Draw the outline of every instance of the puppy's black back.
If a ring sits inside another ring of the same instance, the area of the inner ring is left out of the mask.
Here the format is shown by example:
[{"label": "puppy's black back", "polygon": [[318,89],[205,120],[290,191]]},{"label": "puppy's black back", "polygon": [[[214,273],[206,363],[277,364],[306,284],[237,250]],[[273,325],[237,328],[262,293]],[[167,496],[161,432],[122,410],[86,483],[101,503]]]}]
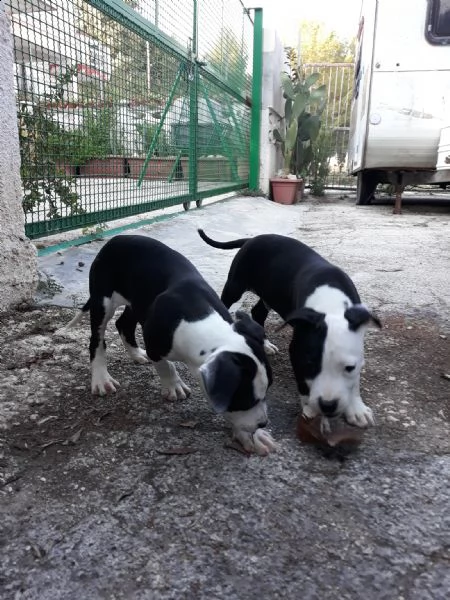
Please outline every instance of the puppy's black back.
[{"label": "puppy's black back", "polygon": [[227,320],[231,321],[231,317],[214,291],[206,282],[196,268],[186,257],[162,243],[149,237],[138,235],[119,235],[108,241],[100,250],[91,267],[89,280],[91,297],[110,297],[115,291],[129,301],[140,322],[144,319],[149,307],[161,293],[171,290],[183,299],[183,317],[191,321],[209,313],[212,309],[216,310]]},{"label": "puppy's black back", "polygon": [[252,291],[263,299],[268,305],[285,318],[294,306],[301,306],[311,292],[321,285],[328,285],[337,287],[346,293],[354,303],[359,302],[359,297],[355,287],[349,277],[339,268],[328,261],[307,245],[295,239],[275,234],[266,234],[251,238],[243,245],[234,258],[229,273],[229,279],[238,282],[240,286]]}]

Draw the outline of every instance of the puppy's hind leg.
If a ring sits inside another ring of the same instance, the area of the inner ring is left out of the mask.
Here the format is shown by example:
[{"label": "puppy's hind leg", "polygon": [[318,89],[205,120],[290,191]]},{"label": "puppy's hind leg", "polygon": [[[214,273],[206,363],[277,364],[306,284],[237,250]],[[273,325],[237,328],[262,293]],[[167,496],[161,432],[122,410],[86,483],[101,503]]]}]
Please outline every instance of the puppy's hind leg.
[{"label": "puppy's hind leg", "polygon": [[[263,327],[266,319],[269,312],[268,308],[261,298],[255,305],[251,310],[252,318]],[[267,355],[274,355],[279,351],[277,346],[273,345],[265,336],[264,343],[264,348]]]},{"label": "puppy's hind leg", "polygon": [[92,380],[91,378],[91,388],[92,394],[104,395],[110,392],[115,392],[117,388],[120,384],[110,376],[107,369],[106,354],[106,344],[104,339],[106,327],[108,322],[114,313],[114,309],[111,302],[111,298],[104,297],[103,302],[97,298],[91,298],[90,313],[91,324],[90,353]]},{"label": "puppy's hind leg", "polygon": [[246,290],[237,284],[233,281],[229,279],[226,283],[222,292],[221,297],[222,301],[228,310],[235,302],[236,302],[240,299]]},{"label": "puppy's hind leg", "polygon": [[137,363],[144,364],[149,362],[145,350],[139,347],[136,341],[135,332],[137,324],[137,320],[131,308],[127,306],[120,317],[116,320],[116,327],[118,331],[125,349],[132,360]]},{"label": "puppy's hind leg", "polygon": [[251,311],[252,318],[263,327],[268,314],[269,310],[263,301],[260,298],[254,306]]}]

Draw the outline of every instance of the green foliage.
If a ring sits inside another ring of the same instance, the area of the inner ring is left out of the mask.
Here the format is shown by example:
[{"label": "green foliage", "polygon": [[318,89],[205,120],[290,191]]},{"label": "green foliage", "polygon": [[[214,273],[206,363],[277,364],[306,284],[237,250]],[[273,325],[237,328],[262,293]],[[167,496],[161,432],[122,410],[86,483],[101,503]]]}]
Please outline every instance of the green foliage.
[{"label": "green foliage", "polygon": [[[135,126],[142,138],[144,149],[144,154],[146,155],[151,145],[158,128],[159,124],[155,123],[142,123]],[[160,131],[153,150],[153,156],[158,156],[163,157],[171,154],[166,132],[162,129]]]},{"label": "green foliage", "polygon": [[84,112],[82,126],[75,132],[79,145],[75,153],[76,164],[83,164],[88,160],[94,158],[104,158],[109,155],[113,154],[111,143],[111,132],[114,126],[113,119],[113,112],[109,107],[97,110],[91,110]]},{"label": "green foliage", "polygon": [[[111,60],[111,74],[109,80],[105,82],[98,80],[80,83],[79,86],[85,102],[90,101],[96,102],[100,95],[108,101],[126,100],[145,103],[150,101],[165,102],[169,88],[175,78],[179,65],[179,59],[165,51],[154,41],[144,39],[138,34],[116,20],[101,12],[84,0],[76,0],[77,8],[77,14],[76,25],[78,30],[109,49]],[[124,0],[125,4],[134,9],[139,7],[139,0]]]},{"label": "green foliage", "polygon": [[[346,63],[353,65],[355,58],[355,39],[348,40],[339,37],[336,32],[327,30],[323,24],[312,21],[303,21],[300,28],[301,50],[301,64],[306,65],[312,63]],[[350,104],[353,91],[353,69],[321,68],[321,80],[328,90],[328,101],[325,113],[327,124],[331,127],[343,127],[349,125],[348,121],[350,113],[348,108]],[[297,51],[294,49],[290,51],[290,66],[295,67],[298,63]]]},{"label": "green foliage", "polygon": [[[47,217],[53,219],[61,217],[63,212],[72,215],[83,213],[84,210],[80,204],[78,195],[74,189],[75,178],[57,172],[55,160],[68,151],[66,144],[70,144],[61,125],[53,119],[51,114],[45,103],[40,102],[33,105],[20,104],[18,109],[19,137],[21,161],[21,175],[24,194],[22,202],[24,213],[32,213],[39,205],[44,205],[47,211]],[[46,99],[49,102],[61,102],[64,96],[66,86],[77,73],[76,66],[66,69],[65,73],[59,76],[52,92]]]},{"label": "green foliage", "polygon": [[323,23],[312,21],[302,21],[300,28],[301,52],[301,60],[302,64],[311,63],[353,63],[355,51],[355,39],[348,40],[339,37],[337,33],[326,29]]},{"label": "green foliage", "polygon": [[83,111],[83,121],[81,126],[72,130],[66,130],[56,123],[54,129],[47,129],[47,138],[45,152],[50,160],[64,162],[71,165],[78,166],[86,163],[89,159],[105,157],[112,154],[111,133],[114,124],[113,119],[113,113],[110,108],[98,109],[100,110],[90,109]]},{"label": "green foliage", "polygon": [[280,142],[284,158],[284,172],[304,176],[312,160],[314,143],[319,134],[321,123],[321,116],[326,105],[326,86],[317,84],[320,78],[319,73],[313,73],[305,77],[299,68],[295,67],[290,69],[290,73],[284,72],[280,75],[285,101],[285,131],[283,132],[277,129],[273,131],[274,138]]},{"label": "green foliage", "polygon": [[310,185],[311,193],[316,196],[323,196],[329,171],[329,162],[331,157],[334,152],[334,147],[331,132],[322,130],[319,135],[312,149],[312,155],[309,172],[310,178]]},{"label": "green foliage", "polygon": [[214,71],[221,81],[240,93],[245,91],[247,83],[247,78],[246,74],[249,57],[247,50],[242,41],[231,31],[223,28],[220,33],[219,37],[212,50],[204,56],[204,60],[208,68]]}]

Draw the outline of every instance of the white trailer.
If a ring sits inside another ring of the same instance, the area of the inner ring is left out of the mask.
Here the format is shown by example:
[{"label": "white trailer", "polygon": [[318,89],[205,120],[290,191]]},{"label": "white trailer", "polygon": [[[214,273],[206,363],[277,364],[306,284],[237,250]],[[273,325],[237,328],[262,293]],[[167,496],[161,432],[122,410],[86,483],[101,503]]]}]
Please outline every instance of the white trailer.
[{"label": "white trailer", "polygon": [[403,187],[412,184],[438,184],[443,187],[450,182],[450,0],[362,0],[362,4],[357,42],[354,86],[349,141],[349,172],[357,177],[357,204],[371,204],[378,183],[390,183],[397,186],[398,208]]}]

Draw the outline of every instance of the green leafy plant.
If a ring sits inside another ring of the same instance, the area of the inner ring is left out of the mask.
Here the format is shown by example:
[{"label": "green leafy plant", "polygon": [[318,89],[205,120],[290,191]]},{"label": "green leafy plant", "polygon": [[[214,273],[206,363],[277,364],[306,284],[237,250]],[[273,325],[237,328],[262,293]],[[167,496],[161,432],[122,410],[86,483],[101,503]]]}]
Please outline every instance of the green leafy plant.
[{"label": "green leafy plant", "polygon": [[330,159],[333,153],[333,142],[331,133],[323,130],[321,130],[312,148],[312,156],[309,171],[311,193],[315,196],[323,196],[325,190],[326,182],[329,172],[329,165]]},{"label": "green leafy plant", "polygon": [[[144,155],[148,152],[159,124],[153,123],[141,123],[136,126],[137,132],[141,135],[144,149]],[[170,147],[166,133],[162,128],[158,136],[153,152],[153,156],[159,156],[161,157],[170,155]]]},{"label": "green leafy plant", "polygon": [[281,80],[285,102],[285,126],[284,131],[277,129],[273,131],[274,139],[280,143],[284,159],[283,175],[293,174],[297,176],[304,176],[308,170],[313,156],[313,145],[319,134],[321,123],[321,117],[326,105],[326,85],[316,86],[320,77],[320,73],[313,73],[304,78],[300,68],[292,68],[289,73],[285,72],[281,73]]},{"label": "green leafy plant", "polygon": [[51,109],[47,108],[49,103],[59,103],[63,100],[66,86],[77,73],[77,66],[68,68],[58,77],[51,93],[44,100],[32,105],[21,103],[18,110],[19,138],[21,161],[21,175],[24,194],[22,204],[25,213],[32,213],[39,205],[44,205],[47,211],[46,216],[51,219],[60,218],[63,213],[71,215],[78,214],[85,212],[79,202],[79,197],[74,188],[75,178],[57,171],[55,159],[64,154],[64,150],[67,139],[66,133],[59,123],[52,118]]}]

